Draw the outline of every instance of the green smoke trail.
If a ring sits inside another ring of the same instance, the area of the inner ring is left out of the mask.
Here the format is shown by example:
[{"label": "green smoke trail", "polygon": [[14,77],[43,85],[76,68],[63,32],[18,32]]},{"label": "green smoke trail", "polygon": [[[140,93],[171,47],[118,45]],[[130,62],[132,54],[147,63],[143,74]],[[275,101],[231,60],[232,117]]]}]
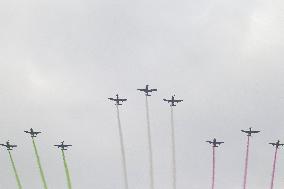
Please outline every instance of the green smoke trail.
[{"label": "green smoke trail", "polygon": [[68,189],[72,189],[72,187],[70,175],[69,170],[67,164],[66,158],[65,155],[64,150],[60,150],[62,151],[62,156],[64,164],[65,171],[67,180]]},{"label": "green smoke trail", "polygon": [[20,181],[19,176],[17,172],[14,160],[13,160],[11,152],[8,150],[9,155],[13,169],[17,183],[19,189],[22,189],[22,186]]},{"label": "green smoke trail", "polygon": [[41,179],[43,183],[44,189],[48,189],[46,181],[43,170],[40,159],[36,144],[34,138],[32,138],[33,145],[37,161],[38,166],[40,173]]}]

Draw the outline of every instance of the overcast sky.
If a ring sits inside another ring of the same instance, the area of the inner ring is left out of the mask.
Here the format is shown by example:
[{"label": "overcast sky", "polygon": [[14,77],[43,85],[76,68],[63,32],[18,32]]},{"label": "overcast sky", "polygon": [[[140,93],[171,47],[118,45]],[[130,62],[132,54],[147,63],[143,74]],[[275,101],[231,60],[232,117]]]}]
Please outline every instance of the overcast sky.
[{"label": "overcast sky", "polygon": [[[274,149],[268,143],[279,139],[284,141],[284,55],[284,2],[280,0],[269,1],[261,0],[216,0],[180,0],[176,1],[160,0],[1,0],[0,7],[0,141],[4,142],[9,139],[20,146],[13,153],[24,189],[42,189],[30,138],[23,131],[32,127],[43,132],[37,139],[39,149],[47,181],[50,189],[60,189],[67,188],[60,151],[51,146],[63,140],[74,145],[66,154],[70,168],[74,189],[98,188],[103,189],[123,189],[120,151],[115,106],[106,99],[118,93],[129,100],[121,107],[121,117],[126,149],[130,189],[145,189],[149,188],[147,142],[144,97],[137,89],[149,84],[159,90],[150,99],[150,113],[153,135],[155,189],[171,189],[170,108],[162,99],[174,95],[185,100],[175,108],[176,149],[177,163],[177,189],[204,189],[210,187],[211,175],[211,148],[205,141],[214,137],[226,143],[217,149],[216,182],[216,189],[238,189],[242,186],[246,136],[239,131],[251,127],[263,131],[252,138],[249,170],[248,189],[265,189],[269,187]],[[16,189],[17,187],[6,151],[1,149],[0,158],[0,189]],[[284,188],[284,150],[279,155],[276,174],[275,188]]]}]

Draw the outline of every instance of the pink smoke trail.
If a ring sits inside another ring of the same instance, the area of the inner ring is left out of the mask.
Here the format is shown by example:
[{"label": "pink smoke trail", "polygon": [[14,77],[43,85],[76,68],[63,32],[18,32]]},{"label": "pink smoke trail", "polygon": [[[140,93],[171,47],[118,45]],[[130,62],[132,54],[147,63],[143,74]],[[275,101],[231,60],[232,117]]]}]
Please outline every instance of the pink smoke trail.
[{"label": "pink smoke trail", "polygon": [[276,147],[274,156],[273,167],[271,181],[270,189],[273,189],[274,183],[275,174],[276,164],[277,156],[278,148]]},{"label": "pink smoke trail", "polygon": [[214,189],[215,185],[215,161],[216,163],[215,154],[215,148],[213,145],[212,150],[213,154],[212,165],[213,163],[212,168],[212,185],[211,189]]},{"label": "pink smoke trail", "polygon": [[244,178],[243,185],[243,189],[246,189],[247,178],[248,168],[249,152],[250,137],[249,135],[247,139],[246,152],[245,163]]}]

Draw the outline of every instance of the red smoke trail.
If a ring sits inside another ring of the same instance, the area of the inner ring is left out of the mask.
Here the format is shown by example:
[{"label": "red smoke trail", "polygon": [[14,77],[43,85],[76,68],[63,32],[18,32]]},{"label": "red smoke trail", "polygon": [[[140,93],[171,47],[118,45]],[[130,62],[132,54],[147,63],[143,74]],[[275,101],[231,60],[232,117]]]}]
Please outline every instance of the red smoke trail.
[{"label": "red smoke trail", "polygon": [[243,185],[243,189],[246,189],[247,178],[248,168],[249,152],[250,137],[249,135],[247,139],[246,152],[245,163],[244,178]]},{"label": "red smoke trail", "polygon": [[274,183],[275,173],[276,165],[277,155],[278,149],[276,146],[275,152],[273,164],[272,176],[271,180],[271,184],[270,189],[273,189]]},{"label": "red smoke trail", "polygon": [[213,159],[211,160],[213,160],[212,164],[213,162],[212,169],[212,185],[211,189],[214,189],[215,183],[215,160],[216,162],[215,155],[215,148],[213,145],[212,149],[213,153]]}]

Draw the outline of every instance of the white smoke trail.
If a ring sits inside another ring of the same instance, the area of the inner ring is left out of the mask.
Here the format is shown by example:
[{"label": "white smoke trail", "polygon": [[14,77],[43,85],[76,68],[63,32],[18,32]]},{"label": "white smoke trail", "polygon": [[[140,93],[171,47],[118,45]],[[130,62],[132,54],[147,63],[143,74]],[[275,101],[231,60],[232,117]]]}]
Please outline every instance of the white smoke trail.
[{"label": "white smoke trail", "polygon": [[212,156],[213,154],[212,159],[213,157],[212,162],[212,182],[211,189],[214,189],[215,185],[215,168],[216,160],[215,156],[216,158],[215,153],[215,147],[214,146],[212,147],[213,149],[212,153],[213,152]]},{"label": "white smoke trail", "polygon": [[148,139],[149,156],[149,168],[150,184],[150,189],[154,189],[154,183],[153,166],[153,161],[152,144],[151,131],[150,122],[149,109],[149,105],[147,95],[146,97],[146,102],[145,100],[146,110],[147,127]]},{"label": "white smoke trail", "polygon": [[127,168],[126,161],[125,152],[124,143],[122,130],[119,111],[118,105],[116,105],[117,113],[118,127],[119,131],[120,143],[121,149],[122,161],[123,171],[124,181],[125,189],[128,189],[128,185]]},{"label": "white smoke trail", "polygon": [[172,181],[173,189],[176,189],[176,165],[175,150],[175,135],[174,122],[173,107],[171,106],[170,105],[171,109],[171,132],[172,148],[172,173],[173,179]]}]

